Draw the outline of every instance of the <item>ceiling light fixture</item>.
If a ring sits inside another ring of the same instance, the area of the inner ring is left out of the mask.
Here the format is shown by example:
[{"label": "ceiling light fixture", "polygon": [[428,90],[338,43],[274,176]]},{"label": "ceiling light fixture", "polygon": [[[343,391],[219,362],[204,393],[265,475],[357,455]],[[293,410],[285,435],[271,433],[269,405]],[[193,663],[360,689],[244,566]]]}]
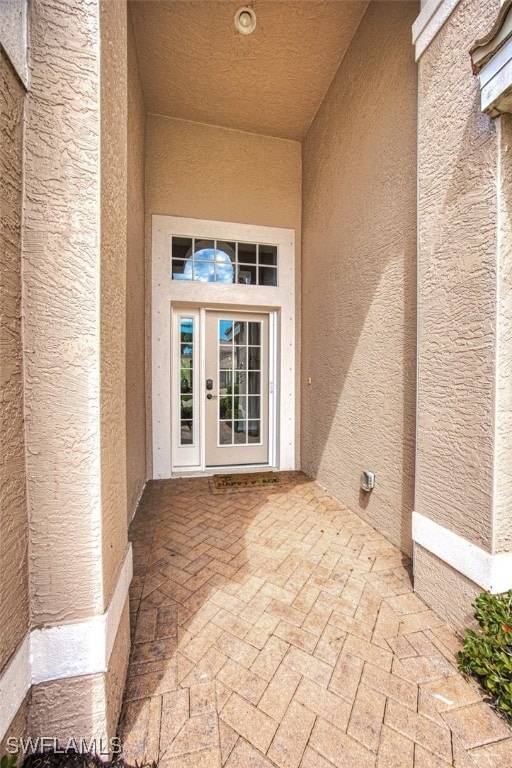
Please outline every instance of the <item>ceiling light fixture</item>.
[{"label": "ceiling light fixture", "polygon": [[251,8],[244,6],[237,11],[234,21],[235,27],[238,32],[243,35],[248,35],[255,31],[256,25],[256,17],[255,13]]}]

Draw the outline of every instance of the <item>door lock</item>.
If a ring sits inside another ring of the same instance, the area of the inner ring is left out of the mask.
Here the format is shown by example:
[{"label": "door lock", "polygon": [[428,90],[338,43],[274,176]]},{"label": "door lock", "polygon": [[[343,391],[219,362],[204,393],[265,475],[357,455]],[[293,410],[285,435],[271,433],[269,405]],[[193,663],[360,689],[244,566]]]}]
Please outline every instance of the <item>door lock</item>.
[{"label": "door lock", "polygon": [[211,379],[207,379],[206,382],[206,389],[208,390],[212,390],[213,388],[213,380]]}]

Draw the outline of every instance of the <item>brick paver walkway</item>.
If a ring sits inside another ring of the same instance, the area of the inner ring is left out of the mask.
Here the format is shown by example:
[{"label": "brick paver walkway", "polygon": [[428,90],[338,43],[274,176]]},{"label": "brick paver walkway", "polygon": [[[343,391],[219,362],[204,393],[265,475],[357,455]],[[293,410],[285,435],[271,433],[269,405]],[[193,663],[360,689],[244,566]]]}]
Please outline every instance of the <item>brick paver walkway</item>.
[{"label": "brick paver walkway", "polygon": [[213,496],[206,478],[150,483],[131,529],[135,556],[135,575],[132,591],[133,645],[120,730],[128,762],[159,761],[161,768],[345,768],[477,768],[512,767],[512,732],[456,670],[455,655],[460,642],[411,591],[409,562],[377,532],[328,496],[316,483],[300,475],[293,483],[270,489]]}]

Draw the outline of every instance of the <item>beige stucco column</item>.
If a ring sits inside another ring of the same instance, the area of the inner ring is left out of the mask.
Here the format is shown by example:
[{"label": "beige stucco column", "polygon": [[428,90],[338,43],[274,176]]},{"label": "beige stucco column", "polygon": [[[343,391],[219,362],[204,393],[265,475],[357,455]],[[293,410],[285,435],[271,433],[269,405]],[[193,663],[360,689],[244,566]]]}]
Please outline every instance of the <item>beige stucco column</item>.
[{"label": "beige stucco column", "polygon": [[510,214],[511,135],[508,117],[495,121],[481,113],[478,83],[472,72],[469,48],[491,27],[499,9],[499,0],[426,2],[414,30],[419,61],[418,196],[418,416],[415,512],[413,522],[415,588],[419,594],[458,630],[471,623],[473,598],[485,588],[497,593],[512,587],[511,445],[512,426],[511,379],[512,328],[510,251],[511,247]]},{"label": "beige stucco column", "polygon": [[34,735],[106,739],[114,733],[126,667],[129,641],[126,591],[132,571],[126,531],[125,412],[126,128],[126,3],[95,0],[33,0],[29,5],[29,85],[25,116],[24,216],[23,235],[23,290],[27,480],[30,539],[30,631],[32,700],[28,730]]}]

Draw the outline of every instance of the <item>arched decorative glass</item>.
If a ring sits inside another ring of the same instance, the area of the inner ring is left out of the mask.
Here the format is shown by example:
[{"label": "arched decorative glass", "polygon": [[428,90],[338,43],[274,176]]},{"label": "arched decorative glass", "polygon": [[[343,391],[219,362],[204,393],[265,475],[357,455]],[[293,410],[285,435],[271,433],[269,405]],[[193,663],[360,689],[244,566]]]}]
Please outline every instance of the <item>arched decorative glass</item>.
[{"label": "arched decorative glass", "polygon": [[226,283],[233,284],[277,286],[278,282],[277,246],[271,245],[220,241],[180,237],[172,237],[172,260],[171,276],[173,280]]}]

